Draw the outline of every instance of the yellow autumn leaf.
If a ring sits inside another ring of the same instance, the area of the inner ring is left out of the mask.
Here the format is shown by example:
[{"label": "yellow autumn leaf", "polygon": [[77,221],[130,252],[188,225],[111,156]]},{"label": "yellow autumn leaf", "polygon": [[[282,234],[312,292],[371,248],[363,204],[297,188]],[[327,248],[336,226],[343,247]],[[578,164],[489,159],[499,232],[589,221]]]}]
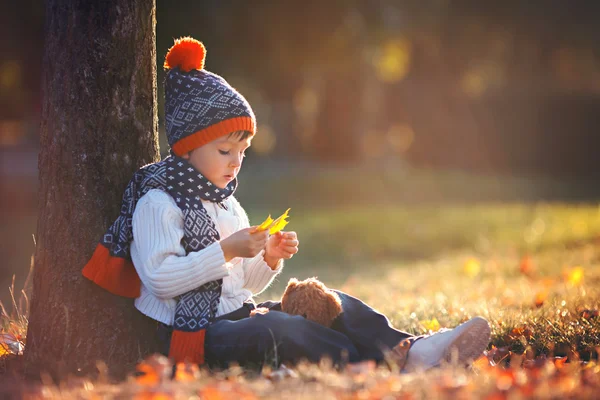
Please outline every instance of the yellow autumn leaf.
[{"label": "yellow autumn leaf", "polygon": [[284,220],[280,220],[277,224],[275,224],[270,228],[269,233],[270,234],[272,235],[280,231],[289,223],[287,220],[283,219]]},{"label": "yellow autumn leaf", "polygon": [[478,275],[481,269],[481,267],[480,263],[477,259],[473,258],[469,258],[464,265],[463,270],[466,275],[472,278]]},{"label": "yellow autumn leaf", "polygon": [[257,227],[256,227],[254,231],[257,232],[261,232],[268,229],[272,224],[274,221],[271,217],[271,215],[270,215]]},{"label": "yellow autumn leaf", "polygon": [[269,233],[272,235],[278,232],[290,222],[286,220],[288,217],[288,212],[291,211],[289,207],[281,216],[274,220],[271,217],[271,215],[268,216],[267,219],[254,229],[254,232],[261,232],[269,229]]},{"label": "yellow autumn leaf", "polygon": [[272,235],[280,231],[289,223],[286,219],[288,217],[288,213],[291,209],[289,207],[283,214],[274,221],[270,227],[269,232]]},{"label": "yellow autumn leaf", "polygon": [[421,321],[421,323],[426,330],[434,332],[439,330],[441,327],[437,318],[432,318],[434,319]]},{"label": "yellow autumn leaf", "polygon": [[584,269],[580,266],[578,266],[565,271],[565,277],[569,284],[570,284],[574,286],[581,284],[584,277]]}]

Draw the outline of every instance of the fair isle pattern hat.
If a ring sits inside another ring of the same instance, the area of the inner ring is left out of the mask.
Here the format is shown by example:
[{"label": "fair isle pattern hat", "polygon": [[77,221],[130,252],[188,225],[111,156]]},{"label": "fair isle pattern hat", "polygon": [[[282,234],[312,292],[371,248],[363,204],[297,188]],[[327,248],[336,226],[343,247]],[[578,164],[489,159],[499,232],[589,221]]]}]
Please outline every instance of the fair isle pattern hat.
[{"label": "fair isle pattern hat", "polygon": [[163,67],[168,70],[165,81],[165,116],[166,134],[169,144],[176,155],[180,156],[213,140],[236,131],[249,131],[253,136],[256,131],[255,115],[246,99],[221,77],[204,69],[206,49],[202,43],[190,37],[178,38],[167,53]]}]

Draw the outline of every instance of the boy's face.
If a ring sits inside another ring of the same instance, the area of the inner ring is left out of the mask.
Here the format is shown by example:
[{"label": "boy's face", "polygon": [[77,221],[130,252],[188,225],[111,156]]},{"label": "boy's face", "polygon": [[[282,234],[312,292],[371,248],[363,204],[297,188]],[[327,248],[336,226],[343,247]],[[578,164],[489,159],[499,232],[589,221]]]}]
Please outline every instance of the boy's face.
[{"label": "boy's face", "polygon": [[252,136],[240,141],[239,136],[233,135],[225,135],[189,152],[181,157],[187,160],[204,176],[220,189],[224,189],[239,173],[246,150],[251,144]]}]

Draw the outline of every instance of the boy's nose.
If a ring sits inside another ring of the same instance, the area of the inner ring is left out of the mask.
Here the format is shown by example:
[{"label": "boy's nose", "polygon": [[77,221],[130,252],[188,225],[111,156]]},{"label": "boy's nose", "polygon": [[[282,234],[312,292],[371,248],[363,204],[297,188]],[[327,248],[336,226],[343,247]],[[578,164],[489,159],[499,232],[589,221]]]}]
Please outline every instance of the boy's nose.
[{"label": "boy's nose", "polygon": [[234,156],[231,162],[231,165],[234,167],[238,167],[240,166],[242,161],[242,157],[240,156]]}]

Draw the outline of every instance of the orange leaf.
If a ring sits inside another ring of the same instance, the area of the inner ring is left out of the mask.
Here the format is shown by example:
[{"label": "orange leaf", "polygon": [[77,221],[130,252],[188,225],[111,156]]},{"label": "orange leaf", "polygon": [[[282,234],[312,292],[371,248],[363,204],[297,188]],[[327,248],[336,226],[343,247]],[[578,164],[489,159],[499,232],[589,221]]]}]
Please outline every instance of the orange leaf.
[{"label": "orange leaf", "polygon": [[524,256],[521,260],[519,267],[521,273],[529,277],[530,277],[534,274],[535,270],[535,265],[532,260],[530,256]]},{"label": "orange leaf", "polygon": [[538,308],[542,306],[547,298],[548,294],[548,292],[544,290],[545,291],[538,292],[535,296],[535,300],[534,302],[536,307]]},{"label": "orange leaf", "polygon": [[557,369],[559,369],[563,368],[568,358],[569,357],[565,356],[563,357],[555,357],[554,360],[554,364]]},{"label": "orange leaf", "polygon": [[581,315],[583,318],[588,320],[599,316],[599,310],[595,309],[594,310],[586,309],[581,312]]},{"label": "orange leaf", "polygon": [[4,343],[0,343],[0,357],[10,354],[9,350],[8,349],[8,345],[7,347]]},{"label": "orange leaf", "polygon": [[478,359],[473,362],[473,366],[474,366],[479,369],[483,369],[487,368],[491,366],[490,361],[488,358],[488,356],[484,354],[485,355],[481,355]]},{"label": "orange leaf", "polygon": [[516,380],[514,370],[506,369],[508,370],[499,370],[496,381],[496,385],[499,390],[506,391],[512,387]]},{"label": "orange leaf", "polygon": [[151,391],[142,391],[138,393],[137,393],[135,397],[133,398],[136,400],[172,400],[174,397],[170,395],[163,393],[158,393]]},{"label": "orange leaf", "polygon": [[555,283],[554,279],[550,278],[546,278],[542,280],[542,285],[547,288],[548,288],[552,287]]},{"label": "orange leaf", "polygon": [[523,337],[527,339],[531,339],[533,336],[533,331],[531,328],[524,326],[520,326],[522,327],[516,327],[512,329],[509,335],[512,340],[519,339],[517,338]]},{"label": "orange leaf", "polygon": [[177,362],[174,380],[180,382],[189,382],[197,380],[200,376],[200,372],[197,364],[191,363],[180,363],[182,362],[178,363]]},{"label": "orange leaf", "polygon": [[159,354],[154,354],[149,356],[137,365],[136,368],[138,374],[135,379],[138,384],[143,385],[155,385],[163,381],[170,379],[172,372],[172,365],[168,358]]},{"label": "orange leaf", "polygon": [[142,374],[136,377],[136,382],[141,385],[153,385],[158,384],[160,380],[158,375],[154,369],[150,365],[142,363],[136,367],[137,371]]}]

